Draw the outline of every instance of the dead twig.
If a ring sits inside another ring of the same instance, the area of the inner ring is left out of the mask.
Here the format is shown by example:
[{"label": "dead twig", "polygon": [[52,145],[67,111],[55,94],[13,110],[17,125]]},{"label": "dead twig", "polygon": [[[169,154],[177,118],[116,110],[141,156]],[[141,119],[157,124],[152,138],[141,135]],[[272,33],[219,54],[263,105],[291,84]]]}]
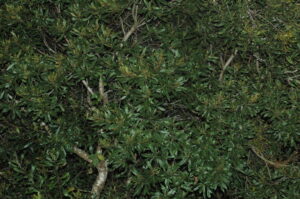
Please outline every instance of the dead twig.
[{"label": "dead twig", "polygon": [[224,73],[226,69],[230,64],[232,62],[238,51],[236,49],[234,53],[235,54],[232,54],[226,62],[227,63],[223,64],[224,62],[222,57],[220,57],[221,62],[222,66],[222,70],[219,77],[219,81],[222,81],[223,79]]}]

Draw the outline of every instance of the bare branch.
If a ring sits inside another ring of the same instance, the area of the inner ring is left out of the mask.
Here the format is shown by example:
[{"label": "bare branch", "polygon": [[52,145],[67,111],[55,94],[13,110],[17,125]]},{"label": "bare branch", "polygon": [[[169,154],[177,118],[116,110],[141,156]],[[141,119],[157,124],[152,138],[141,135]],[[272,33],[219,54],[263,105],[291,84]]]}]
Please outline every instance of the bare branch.
[{"label": "bare branch", "polygon": [[256,13],[257,12],[250,9],[249,10],[248,8],[247,13],[252,23],[254,28],[257,27],[256,23],[254,19],[254,16]]},{"label": "bare branch", "polygon": [[257,59],[256,61],[256,69],[259,74],[260,72],[259,61]]},{"label": "bare branch", "polygon": [[297,83],[298,84],[300,84],[300,80],[297,80],[297,77],[300,77],[300,75],[294,75],[296,76],[288,77],[287,80],[288,84],[291,85],[292,85],[291,82],[293,81]]},{"label": "bare branch", "polygon": [[80,157],[86,161],[90,163],[92,163],[92,161],[89,157],[89,156],[86,152],[75,146],[74,148],[73,146],[73,149],[74,153],[78,155]]},{"label": "bare branch", "polygon": [[138,28],[146,24],[147,23],[143,20],[141,20],[137,26],[137,28]]},{"label": "bare branch", "polygon": [[138,5],[134,5],[132,11],[132,15],[134,22],[134,24],[137,24],[138,22],[137,17],[138,9]]},{"label": "bare branch", "polygon": [[[101,158],[100,161],[96,167],[98,172],[98,174],[92,188],[91,193],[93,199],[98,199],[100,198],[100,194],[105,184],[107,177],[108,174],[108,170],[107,161]],[[81,158],[90,163],[92,163],[92,160],[86,152],[75,146],[73,148],[74,153],[78,155]],[[105,93],[103,80],[100,77],[99,82],[99,94],[102,98],[103,102],[103,104],[108,104],[108,98],[106,93]],[[88,94],[94,94],[94,91],[89,86],[87,81],[83,80],[82,82],[87,89]],[[102,155],[102,150],[100,146],[101,145],[98,145],[96,150],[96,154],[98,155]],[[92,109],[96,107],[92,106],[91,109]]]},{"label": "bare branch", "polygon": [[[140,27],[146,24],[144,21],[145,20],[138,21],[138,5],[134,5],[132,9],[132,15],[133,21],[134,21],[132,26],[129,31],[125,34],[124,33],[123,42],[126,42],[133,33]],[[124,30],[123,23],[122,18],[121,20],[121,24],[122,30]],[[126,31],[122,31],[124,32]]]},{"label": "bare branch", "polygon": [[105,94],[104,87],[104,86],[102,78],[100,78],[99,81],[99,93],[102,98],[103,102],[105,105],[108,104],[108,97],[106,92]]},{"label": "bare branch", "polygon": [[[103,188],[107,178],[108,172],[107,162],[105,160],[101,160],[97,166],[96,166],[98,173],[97,177],[94,183],[91,192],[92,196],[93,197],[91,198],[98,199],[100,198],[100,194]],[[77,147],[73,147],[73,149],[74,153],[78,155],[81,158],[90,163],[92,163],[92,160],[90,159],[88,154],[84,151]],[[96,152],[98,154],[102,154],[102,150],[100,146],[98,146]]]},{"label": "bare branch", "polygon": [[107,162],[103,160],[104,161],[101,161],[97,167],[98,173],[98,175],[93,185],[92,190],[92,194],[93,198],[98,199],[102,190],[103,189],[107,178],[108,172]]},{"label": "bare branch", "polygon": [[89,87],[88,82],[84,80],[82,80],[82,82],[87,89],[90,94],[94,95],[94,94],[93,90]]},{"label": "bare branch", "polygon": [[125,31],[124,24],[122,18],[120,16],[120,20],[122,31],[125,37],[126,32],[125,34]]},{"label": "bare branch", "polygon": [[[219,81],[222,81],[223,79],[224,73],[226,69],[230,64],[232,62],[238,51],[236,49],[234,53],[235,54],[232,54],[226,62],[225,65],[222,66],[222,70],[219,77]],[[221,61],[222,63],[222,58]]]},{"label": "bare branch", "polygon": [[300,75],[296,75],[292,77],[288,77],[291,79],[294,79],[298,77],[300,77]]},{"label": "bare branch", "polygon": [[136,29],[137,28],[135,23],[134,25],[133,23],[133,25],[129,31],[124,35],[123,42],[126,42],[128,39],[133,33]]},{"label": "bare branch", "polygon": [[225,64],[224,60],[222,56],[220,56],[220,60],[222,68],[223,70],[223,67]]},{"label": "bare branch", "polygon": [[45,35],[46,34],[42,33],[43,41],[45,45],[48,49],[50,51],[53,53],[56,53],[56,51],[55,51],[49,46],[47,41],[45,37]]},{"label": "bare branch", "polygon": [[280,168],[288,166],[286,163],[287,162],[274,162],[267,159],[259,152],[258,152],[254,146],[251,146],[251,148],[255,155],[256,155],[268,165],[272,166],[276,168]]},{"label": "bare branch", "polygon": [[286,74],[291,73],[295,73],[299,70],[297,69],[293,70],[295,71],[287,71],[283,72]]}]

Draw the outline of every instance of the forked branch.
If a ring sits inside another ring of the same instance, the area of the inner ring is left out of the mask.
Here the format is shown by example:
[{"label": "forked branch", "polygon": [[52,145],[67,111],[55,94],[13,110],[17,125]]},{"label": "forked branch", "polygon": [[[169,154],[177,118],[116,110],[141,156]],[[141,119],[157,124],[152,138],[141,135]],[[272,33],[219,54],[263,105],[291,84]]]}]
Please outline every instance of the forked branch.
[{"label": "forked branch", "polygon": [[[100,198],[100,194],[102,190],[103,189],[107,178],[108,172],[108,170],[107,161],[101,159],[99,163],[96,166],[98,173],[97,177],[94,183],[92,188],[91,193],[93,199],[98,199]],[[86,161],[90,163],[92,163],[92,159],[90,157],[88,153],[87,153],[83,150],[75,146],[73,148],[73,152],[81,158]],[[99,82],[99,94],[103,101],[103,104],[108,104],[108,100],[107,93],[105,93],[103,80],[100,77]],[[86,88],[88,92],[88,94],[94,95],[95,93],[91,87],[89,86],[87,81],[83,80],[82,82],[83,84]],[[102,150],[100,146],[98,144],[96,152],[97,157],[102,156]],[[96,107],[91,107],[92,109]]]},{"label": "forked branch", "polygon": [[[108,172],[107,163],[105,160],[101,160],[97,165],[96,167],[98,172],[98,175],[93,185],[91,193],[93,199],[97,199],[100,198],[100,194],[103,188],[106,181]],[[73,147],[73,152],[86,161],[90,163],[92,163],[92,159],[90,159],[89,155],[83,150],[77,147]],[[96,151],[97,155],[102,155],[102,151],[100,146],[98,146]]]},{"label": "forked branch", "polygon": [[140,27],[144,25],[145,25],[145,23],[143,19],[139,21],[138,18],[138,5],[135,5],[135,3],[132,9],[133,24],[132,26],[126,34],[124,28],[123,20],[121,19],[120,18],[121,24],[121,26],[124,33],[125,33],[123,39],[123,42],[126,42],[133,33]]}]

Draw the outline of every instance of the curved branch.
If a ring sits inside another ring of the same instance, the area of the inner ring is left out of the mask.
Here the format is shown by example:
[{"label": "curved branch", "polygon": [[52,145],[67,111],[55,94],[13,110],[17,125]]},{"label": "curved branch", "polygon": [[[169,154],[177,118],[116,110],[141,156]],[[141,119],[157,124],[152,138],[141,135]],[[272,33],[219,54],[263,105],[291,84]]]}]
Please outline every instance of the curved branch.
[{"label": "curved branch", "polygon": [[288,163],[292,161],[295,157],[297,154],[297,152],[294,152],[287,160],[283,161],[271,161],[267,159],[259,152],[257,150],[254,146],[251,146],[251,148],[255,155],[256,155],[268,165],[273,166],[275,168],[280,168],[289,166]]}]

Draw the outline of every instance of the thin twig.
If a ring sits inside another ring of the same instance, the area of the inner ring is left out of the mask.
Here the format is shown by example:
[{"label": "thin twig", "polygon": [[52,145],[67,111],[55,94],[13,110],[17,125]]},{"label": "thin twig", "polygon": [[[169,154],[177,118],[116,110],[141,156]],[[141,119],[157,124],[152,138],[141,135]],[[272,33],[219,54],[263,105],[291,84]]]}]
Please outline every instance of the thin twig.
[{"label": "thin twig", "polygon": [[91,99],[90,95],[94,95],[94,94],[93,90],[89,87],[88,82],[89,81],[82,80],[82,82],[86,88],[87,90],[87,101],[89,105],[92,105]]},{"label": "thin twig", "polygon": [[89,87],[88,82],[84,80],[82,80],[82,82],[87,89],[90,94],[94,95],[94,94],[93,90]]},{"label": "thin twig", "polygon": [[299,70],[297,69],[293,70],[295,71],[287,71],[283,72],[286,74],[291,73],[295,73]]},{"label": "thin twig", "polygon": [[293,81],[297,83],[298,84],[300,84],[300,80],[294,79],[296,78],[300,76],[300,75],[295,75],[297,76],[289,77],[287,79],[288,84],[292,86],[292,83],[291,82]]},{"label": "thin twig", "polygon": [[61,10],[60,5],[59,3],[56,7],[55,5],[56,10],[59,15],[61,14]]},{"label": "thin twig", "polygon": [[48,55],[37,48],[35,49],[40,53],[44,55]]},{"label": "thin twig", "polygon": [[122,31],[125,37],[126,31],[125,33],[124,23],[121,17],[120,16],[120,20]]},{"label": "thin twig", "polygon": [[259,61],[257,59],[256,61],[256,69],[259,74],[260,72]]},{"label": "thin twig", "polygon": [[104,87],[104,86],[102,78],[100,78],[99,81],[99,93],[103,101],[104,106],[105,105],[108,104],[108,97],[106,92],[105,94]]},{"label": "thin twig", "polygon": [[123,42],[126,42],[135,30],[136,30],[137,26],[138,25],[134,24],[133,25],[129,31],[124,35]]},{"label": "thin twig", "polygon": [[300,75],[296,75],[288,78],[292,79],[290,80],[296,79],[294,78],[300,77]]},{"label": "thin twig", "polygon": [[254,52],[253,57],[257,59],[255,61],[256,65],[256,69],[259,74],[260,72],[260,68],[259,63],[262,62],[266,62],[264,59],[260,58],[259,53],[255,53]]},{"label": "thin twig", "polygon": [[45,35],[46,34],[42,33],[43,41],[45,45],[48,49],[49,50],[53,53],[56,53],[56,51],[55,51],[49,46],[45,37]]},{"label": "thin twig", "polygon": [[258,152],[254,146],[251,146],[251,149],[254,153],[256,155],[261,159],[268,165],[272,166],[276,168],[280,168],[288,166],[285,162],[286,161],[282,162],[274,162],[267,159],[260,153]]},{"label": "thin twig", "polygon": [[249,9],[248,8],[247,14],[248,14],[254,28],[258,27],[257,26],[255,21],[253,15],[254,14],[257,12]]},{"label": "thin twig", "polygon": [[[235,54],[232,54],[226,62],[225,65],[222,66],[222,70],[219,77],[219,81],[222,81],[223,79],[224,73],[226,69],[230,64],[232,62],[238,51],[236,49],[234,53]],[[222,63],[222,58],[221,61]]]},{"label": "thin twig", "polygon": [[222,68],[223,68],[223,67],[225,64],[224,60],[222,56],[220,56],[220,60]]}]

